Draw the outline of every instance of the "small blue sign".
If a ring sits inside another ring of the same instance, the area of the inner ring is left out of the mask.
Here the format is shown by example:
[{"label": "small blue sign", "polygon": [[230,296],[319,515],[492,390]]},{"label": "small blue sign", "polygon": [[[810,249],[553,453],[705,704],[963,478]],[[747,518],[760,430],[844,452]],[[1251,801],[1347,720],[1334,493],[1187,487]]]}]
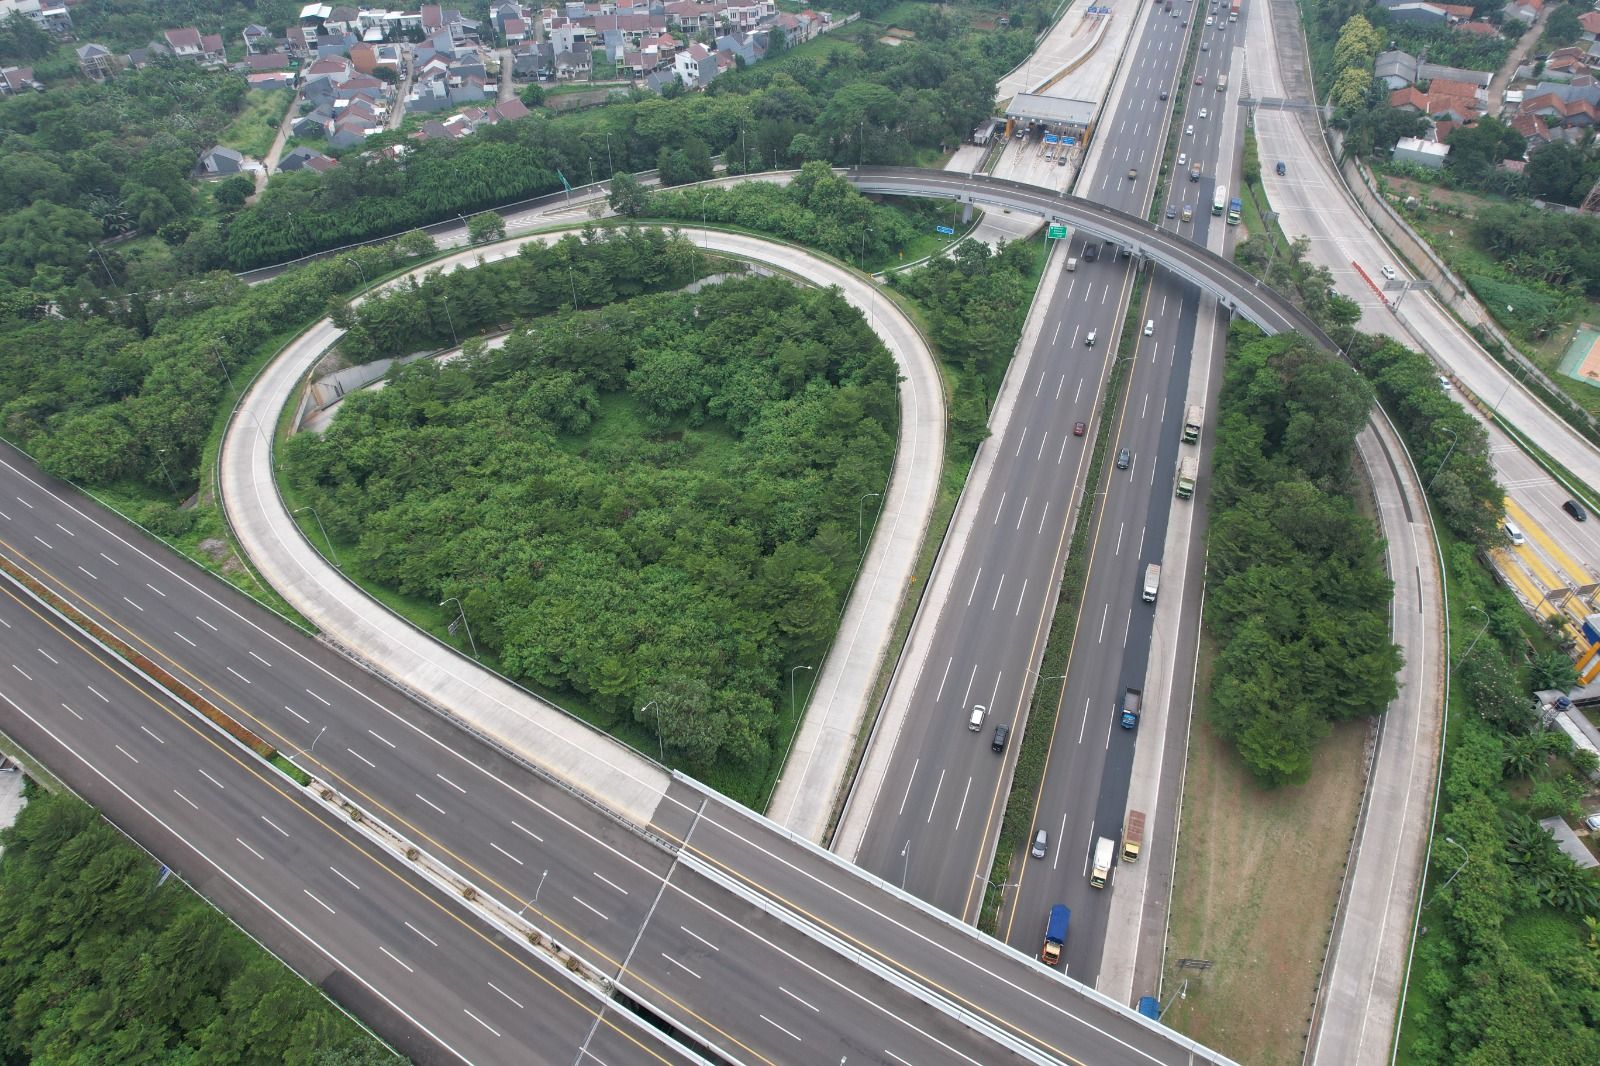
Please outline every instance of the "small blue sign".
[{"label": "small blue sign", "polygon": [[954,235],[955,231],[952,227],[944,226],[936,226],[936,232],[945,235]]}]

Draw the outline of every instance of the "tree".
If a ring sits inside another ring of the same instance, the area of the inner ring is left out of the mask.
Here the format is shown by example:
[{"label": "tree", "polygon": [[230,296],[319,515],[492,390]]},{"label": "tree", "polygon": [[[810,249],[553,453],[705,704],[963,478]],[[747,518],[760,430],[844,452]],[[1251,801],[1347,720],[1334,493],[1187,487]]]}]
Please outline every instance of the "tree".
[{"label": "tree", "polygon": [[1335,108],[1358,108],[1364,103],[1373,83],[1373,74],[1371,70],[1361,67],[1348,67],[1340,72],[1328,97]]},{"label": "tree", "polygon": [[213,189],[213,197],[216,202],[231,210],[242,207],[248,198],[254,194],[254,183],[249,177],[242,175],[233,175],[219,183]]},{"label": "tree", "polygon": [[542,106],[545,102],[546,92],[543,87],[535,83],[531,83],[523,88],[518,94],[522,103],[530,109]]},{"label": "tree", "polygon": [[502,239],[506,233],[504,217],[495,212],[485,211],[470,216],[467,221],[468,236],[471,243],[480,244]]},{"label": "tree", "polygon": [[1567,692],[1579,686],[1579,676],[1570,658],[1564,653],[1558,650],[1550,650],[1537,657],[1533,662],[1530,680],[1535,689]]},{"label": "tree", "polygon": [[1334,67],[1342,73],[1350,69],[1359,68],[1370,72],[1377,53],[1384,39],[1364,16],[1357,14],[1348,19],[1341,29],[1334,50]]},{"label": "tree", "polygon": [[1588,179],[1588,156],[1583,148],[1566,141],[1556,141],[1542,147],[1531,155],[1524,172],[1529,192],[1533,195],[1559,203],[1576,206],[1581,201],[1592,183]]},{"label": "tree", "polygon": [[648,212],[650,203],[650,193],[633,175],[623,172],[617,172],[612,178],[608,195],[608,201],[611,208],[619,214],[628,218],[634,218]]},{"label": "tree", "polygon": [[0,20],[0,58],[22,62],[41,59],[49,54],[53,46],[50,36],[31,20],[14,9],[4,20]]}]

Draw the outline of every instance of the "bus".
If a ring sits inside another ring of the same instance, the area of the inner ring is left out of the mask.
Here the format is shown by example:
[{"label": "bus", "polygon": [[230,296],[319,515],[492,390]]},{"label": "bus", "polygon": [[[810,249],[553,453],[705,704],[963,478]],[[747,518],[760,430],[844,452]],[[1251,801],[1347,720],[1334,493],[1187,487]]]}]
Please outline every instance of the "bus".
[{"label": "bus", "polygon": [[1219,217],[1223,215],[1225,207],[1228,203],[1227,192],[1225,186],[1219,184],[1215,188],[1212,211],[1213,215]]},{"label": "bus", "polygon": [[1232,225],[1238,225],[1241,219],[1242,204],[1240,199],[1236,197],[1231,200],[1229,204],[1227,216],[1227,224]]}]

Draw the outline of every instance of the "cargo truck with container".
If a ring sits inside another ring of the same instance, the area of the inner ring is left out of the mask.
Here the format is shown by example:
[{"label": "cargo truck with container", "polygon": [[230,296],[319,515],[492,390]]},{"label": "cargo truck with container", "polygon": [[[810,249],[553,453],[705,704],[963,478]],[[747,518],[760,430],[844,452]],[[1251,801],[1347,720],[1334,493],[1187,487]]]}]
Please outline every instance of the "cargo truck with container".
[{"label": "cargo truck with container", "polygon": [[1122,862],[1133,863],[1138,861],[1141,852],[1144,835],[1145,815],[1142,811],[1129,810],[1124,828],[1121,855]]},{"label": "cargo truck with container", "polygon": [[1125,691],[1119,716],[1119,723],[1124,730],[1133,730],[1138,726],[1142,696],[1142,689],[1129,688]]},{"label": "cargo truck with container", "polygon": [[1241,5],[1241,0],[1231,0],[1231,4],[1230,8],[1228,21],[1231,23],[1237,23]]},{"label": "cargo truck with container", "polygon": [[1115,841],[1106,837],[1099,837],[1096,843],[1092,861],[1089,879],[1091,886],[1097,888],[1104,888],[1109,880],[1114,859]]},{"label": "cargo truck with container", "polygon": [[1056,904],[1051,909],[1048,920],[1043,944],[1039,957],[1040,961],[1050,966],[1059,966],[1069,927],[1070,911],[1066,905]]},{"label": "cargo truck with container", "polygon": [[1191,456],[1187,456],[1179,460],[1176,478],[1175,493],[1178,498],[1187,499],[1193,496],[1198,475],[1198,458]]},{"label": "cargo truck with container", "polygon": [[1203,406],[1199,404],[1190,404],[1187,408],[1182,437],[1183,443],[1196,443],[1199,438],[1203,423]]}]

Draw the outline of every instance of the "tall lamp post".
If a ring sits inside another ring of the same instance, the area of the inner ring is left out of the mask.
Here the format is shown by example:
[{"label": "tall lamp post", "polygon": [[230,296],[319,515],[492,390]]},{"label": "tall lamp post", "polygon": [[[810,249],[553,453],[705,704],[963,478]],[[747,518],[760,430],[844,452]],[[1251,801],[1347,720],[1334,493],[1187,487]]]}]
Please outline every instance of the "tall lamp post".
[{"label": "tall lamp post", "polygon": [[660,723],[660,712],[658,700],[653,699],[640,709],[639,714],[641,716],[653,706],[657,707],[656,716],[656,720],[658,739],[658,751],[659,759],[664,765],[664,744],[662,737]]},{"label": "tall lamp post", "polygon": [[333,544],[326,531],[314,506],[308,505],[294,509],[294,514],[309,510],[312,514],[322,534],[327,545],[329,554],[338,569],[342,569],[342,565],[338,559]]},{"label": "tall lamp post", "polygon": [[[439,606],[443,607],[452,602],[457,605],[459,619],[466,631],[473,656],[477,658],[478,654],[473,636],[470,629],[470,625],[465,614],[464,607],[459,597],[452,596],[440,602]],[[453,621],[451,631],[453,635]]]}]

